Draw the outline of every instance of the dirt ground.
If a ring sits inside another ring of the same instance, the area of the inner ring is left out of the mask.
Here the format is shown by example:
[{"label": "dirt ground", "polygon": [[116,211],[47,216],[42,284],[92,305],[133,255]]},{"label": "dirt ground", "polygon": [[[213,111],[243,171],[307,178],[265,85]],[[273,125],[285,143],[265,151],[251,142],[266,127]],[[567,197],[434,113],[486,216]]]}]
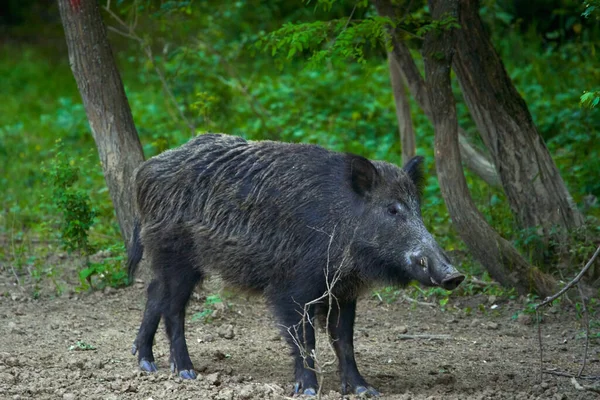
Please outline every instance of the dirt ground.
[{"label": "dirt ground", "polygon": [[[188,317],[205,309],[202,296],[212,292],[205,288],[190,302],[186,330],[190,353],[200,377],[194,381],[183,381],[169,372],[167,341],[162,329],[155,346],[159,372],[151,375],[139,372],[130,350],[140,322],[145,299],[144,283],[139,282],[129,288],[82,294],[70,293],[55,298],[45,295],[35,301],[24,287],[14,286],[12,276],[6,271],[0,275],[0,356],[0,399],[213,399],[217,400],[250,399],[284,399],[291,395],[293,374],[289,352],[268,309],[260,298],[233,297],[227,300],[229,307],[218,310],[210,323]],[[444,309],[400,300],[389,304],[372,297],[362,299],[359,304],[355,341],[359,368],[370,383],[383,393],[383,399],[586,399],[598,398],[594,391],[578,389],[570,378],[546,375],[541,383],[537,329],[527,317],[513,318],[515,312],[523,308],[521,303],[503,301],[480,295],[472,298],[452,298]],[[542,327],[545,368],[576,373],[580,366],[584,342],[581,338],[582,330],[573,308],[546,310]],[[333,365],[324,376],[323,399],[340,399],[339,381]],[[592,339],[585,375],[600,375],[600,344]],[[447,335],[440,339],[406,339],[403,335]],[[78,341],[95,349],[72,349]],[[579,385],[590,386],[599,381],[579,379]],[[469,315],[465,311],[467,306],[473,310]]]}]

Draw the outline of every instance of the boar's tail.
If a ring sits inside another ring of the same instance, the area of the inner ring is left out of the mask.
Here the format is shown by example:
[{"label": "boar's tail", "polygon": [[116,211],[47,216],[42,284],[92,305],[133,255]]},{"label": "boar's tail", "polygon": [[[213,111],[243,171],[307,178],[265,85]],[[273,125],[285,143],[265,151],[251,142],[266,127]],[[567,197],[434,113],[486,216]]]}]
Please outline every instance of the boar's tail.
[{"label": "boar's tail", "polygon": [[133,283],[133,279],[138,265],[142,258],[144,249],[140,236],[141,225],[139,219],[136,218],[134,222],[134,227],[133,232],[128,250],[128,278],[129,284]]}]

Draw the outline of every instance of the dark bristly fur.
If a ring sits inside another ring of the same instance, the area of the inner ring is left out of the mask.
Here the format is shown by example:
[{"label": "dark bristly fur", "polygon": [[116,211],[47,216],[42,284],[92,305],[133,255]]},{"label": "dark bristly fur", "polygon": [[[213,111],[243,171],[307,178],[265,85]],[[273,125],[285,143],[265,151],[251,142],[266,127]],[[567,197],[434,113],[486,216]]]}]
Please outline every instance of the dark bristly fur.
[{"label": "dark bristly fur", "polygon": [[[356,155],[332,152],[315,145],[282,143],[267,141],[254,142],[228,135],[206,134],[197,137],[180,147],[163,153],[145,162],[136,173],[135,189],[139,220],[135,225],[129,257],[129,271],[131,279],[144,251],[152,266],[155,276],[148,289],[148,300],[142,324],[134,345],[142,370],[155,371],[152,343],[161,315],[171,342],[171,364],[183,378],[195,378],[184,336],[185,306],[195,285],[212,272],[219,274],[228,284],[264,294],[283,327],[299,324],[303,305],[321,296],[327,289],[326,271],[331,279],[337,270],[341,278],[332,291],[340,305],[331,312],[330,330],[339,360],[343,391],[376,394],[356,369],[352,340],[356,300],[359,293],[373,283],[405,284],[414,279],[424,284],[439,283],[450,288],[461,282],[461,277],[425,228],[421,220],[418,188],[422,179],[421,158],[412,159],[404,170],[386,162],[371,161]],[[306,368],[288,333],[284,330],[295,357],[296,390],[309,394],[317,388],[315,373]],[[309,325],[298,340],[310,349],[314,344],[314,330]],[[327,313],[326,303],[309,309],[309,317]]]}]

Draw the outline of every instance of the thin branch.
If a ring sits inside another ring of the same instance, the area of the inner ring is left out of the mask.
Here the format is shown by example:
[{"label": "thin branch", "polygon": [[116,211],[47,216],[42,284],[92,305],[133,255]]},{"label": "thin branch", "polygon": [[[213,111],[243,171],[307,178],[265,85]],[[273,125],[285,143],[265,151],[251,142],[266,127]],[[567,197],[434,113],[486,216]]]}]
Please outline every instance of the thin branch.
[{"label": "thin branch", "polygon": [[466,282],[479,287],[496,286],[500,286],[500,284],[498,282],[494,281],[486,281],[480,280],[474,277],[472,277]]},{"label": "thin branch", "polygon": [[575,375],[571,373],[556,370],[552,369],[548,369],[541,371],[545,374],[554,375],[556,376],[576,378],[580,379],[589,380],[600,380],[600,376],[596,375],[583,375],[578,377]]},{"label": "thin branch", "polygon": [[155,62],[151,47],[148,43],[135,33],[135,28],[137,24],[137,13],[136,13],[133,25],[129,25],[118,16],[115,12],[110,9],[110,0],[108,0],[107,4],[104,8],[109,15],[123,27],[127,29],[127,33],[119,29],[109,26],[106,27],[111,31],[138,42],[141,46],[146,56],[157,74],[162,85],[163,90],[171,102],[173,106],[177,111],[179,118],[191,131],[192,135],[195,134],[195,126],[185,115],[179,106],[179,104],[167,81],[164,73]]},{"label": "thin branch", "polygon": [[581,298],[583,310],[583,316],[586,329],[585,343],[585,347],[582,364],[580,369],[577,375],[577,378],[581,376],[586,366],[588,353],[589,343],[590,328],[588,311],[587,308],[584,294],[580,282],[578,282],[577,285],[579,293]]},{"label": "thin branch", "polygon": [[543,365],[543,347],[541,330],[541,326],[539,312],[536,308],[535,313],[536,311],[536,318],[538,338],[539,347],[540,363],[540,383],[543,379],[543,372],[544,374]]},{"label": "thin branch", "polygon": [[600,253],[600,245],[591,258],[588,262],[576,277],[564,287],[557,293],[555,295],[547,297],[539,304],[535,306],[536,310],[543,306],[548,304],[555,300],[576,284],[580,281]]},{"label": "thin branch", "polygon": [[441,334],[400,334],[396,337],[401,340],[410,340],[415,339],[415,340],[419,339],[428,340],[449,340],[453,339],[451,335]]},{"label": "thin branch", "polygon": [[403,300],[405,300],[405,301],[419,305],[431,307],[435,307],[436,305],[432,303],[418,301],[418,300],[410,298],[410,297],[404,294],[405,295],[402,295]]},{"label": "thin branch", "polygon": [[[271,131],[267,123],[270,116],[270,114],[258,100],[248,90],[249,85],[244,85],[243,82],[236,69],[232,64],[228,62],[226,58],[209,44],[198,39],[196,39],[196,43],[201,46],[202,46],[212,54],[218,58],[218,60],[228,74],[230,78],[234,80],[237,84],[235,87],[250,100],[249,105],[256,117],[260,119],[265,129]],[[279,132],[272,131],[271,134],[275,134]]]}]

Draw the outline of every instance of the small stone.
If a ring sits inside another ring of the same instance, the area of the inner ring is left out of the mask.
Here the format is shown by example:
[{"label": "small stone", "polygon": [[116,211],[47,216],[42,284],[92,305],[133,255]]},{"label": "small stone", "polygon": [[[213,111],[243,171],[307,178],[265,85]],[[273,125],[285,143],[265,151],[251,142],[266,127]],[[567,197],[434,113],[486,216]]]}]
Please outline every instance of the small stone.
[{"label": "small stone", "polygon": [[115,292],[113,288],[109,286],[106,286],[103,291],[104,295],[110,295],[114,293]]},{"label": "small stone", "polygon": [[220,390],[218,394],[215,398],[217,400],[232,400],[233,398],[234,393],[233,392],[231,389],[223,389],[225,390]]},{"label": "small stone", "polygon": [[215,341],[214,340],[214,336],[210,334],[208,334],[204,336],[203,341],[207,343]]},{"label": "small stone", "polygon": [[20,364],[19,360],[15,357],[10,357],[6,359],[5,360],[5,364],[12,367],[18,367]]},{"label": "small stone", "polygon": [[277,334],[276,334],[271,337],[271,341],[273,341],[278,342],[276,341],[281,341],[281,335]]},{"label": "small stone", "polygon": [[137,392],[137,386],[131,383],[131,382],[127,382],[123,384],[121,388],[121,392],[128,393],[133,393]]},{"label": "small stone", "polygon": [[522,325],[531,325],[532,323],[532,319],[531,315],[522,313],[518,313],[520,314],[517,317],[517,322]]},{"label": "small stone", "polygon": [[204,363],[199,363],[201,364],[196,364],[194,369],[195,369],[196,372],[203,373],[207,371],[208,369],[208,364]]},{"label": "small stone", "polygon": [[234,334],[234,330],[232,325],[230,324],[226,324],[228,325],[222,325],[217,332],[220,337],[227,339],[233,339],[235,335]]},{"label": "small stone", "polygon": [[544,390],[548,389],[550,385],[549,384],[548,382],[542,382],[540,385],[540,387]]},{"label": "small stone", "polygon": [[401,325],[397,327],[396,327],[395,331],[397,331],[394,333],[401,334],[405,334],[409,331],[408,330],[407,326]]},{"label": "small stone", "polygon": [[253,385],[246,385],[240,390],[239,395],[240,399],[245,400],[250,399],[254,397],[254,389]]},{"label": "small stone", "polygon": [[67,361],[67,367],[72,370],[83,369],[84,367],[84,362],[81,360],[75,359],[71,359]]},{"label": "small stone", "polygon": [[499,324],[494,322],[489,322],[491,323],[488,323],[486,327],[487,327],[488,330],[497,330],[499,328]]},{"label": "small stone", "polygon": [[210,374],[206,376],[204,380],[211,385],[216,386],[217,386],[221,383],[220,376],[220,375],[217,371],[216,373]]},{"label": "small stone", "polygon": [[556,393],[554,396],[554,400],[566,400],[567,398],[566,394],[562,393]]},{"label": "small stone", "polygon": [[497,299],[498,298],[494,295],[490,295],[488,298],[488,302],[490,305],[495,303]]},{"label": "small stone", "polygon": [[217,360],[219,361],[225,359],[227,355],[220,350],[216,350],[213,354],[213,357]]},{"label": "small stone", "polygon": [[474,318],[469,325],[473,328],[478,327],[480,323],[479,319],[475,318]]},{"label": "small stone", "polygon": [[14,383],[15,379],[13,375],[9,373],[3,372],[1,373],[0,374],[0,382],[3,383],[10,384]]},{"label": "small stone", "polygon": [[63,400],[74,400],[76,399],[76,395],[73,393],[66,393],[62,395]]}]

